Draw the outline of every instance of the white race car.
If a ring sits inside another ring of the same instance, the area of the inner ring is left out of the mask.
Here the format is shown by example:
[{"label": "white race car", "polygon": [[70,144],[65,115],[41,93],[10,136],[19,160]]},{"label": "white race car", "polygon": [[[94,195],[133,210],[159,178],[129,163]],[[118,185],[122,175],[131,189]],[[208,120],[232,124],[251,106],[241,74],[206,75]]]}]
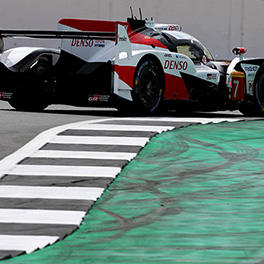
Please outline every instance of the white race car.
[{"label": "white race car", "polygon": [[[146,113],[152,113],[165,108],[171,108],[191,110],[196,109],[210,111],[239,109],[243,113],[249,115],[257,115],[262,114],[264,107],[264,93],[263,89],[264,77],[263,59],[244,59],[245,48],[234,48],[234,53],[239,56],[230,63],[214,61],[212,56],[205,46],[197,39],[181,31],[181,27],[176,24],[157,24],[151,20],[128,18],[126,22],[114,21],[98,21],[79,19],[61,19],[58,23],[58,31],[14,30],[0,30],[1,38],[20,36],[34,38],[62,38],[60,50],[46,48],[24,47],[19,47],[3,51],[0,57],[0,99],[8,101],[16,110],[40,111],[51,104],[68,104],[78,106],[112,106],[127,111]],[[1,40],[0,49],[3,45]]]}]

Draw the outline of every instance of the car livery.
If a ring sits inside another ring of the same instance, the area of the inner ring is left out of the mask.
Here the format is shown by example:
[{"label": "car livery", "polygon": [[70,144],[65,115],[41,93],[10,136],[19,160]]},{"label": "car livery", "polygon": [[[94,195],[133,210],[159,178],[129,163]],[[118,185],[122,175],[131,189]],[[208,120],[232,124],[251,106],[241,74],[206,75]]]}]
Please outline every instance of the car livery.
[{"label": "car livery", "polygon": [[[129,17],[126,22],[114,21],[97,21],[81,19],[61,19],[58,23],[58,31],[10,30],[0,30],[0,46],[2,50],[0,57],[0,99],[8,101],[16,110],[26,110],[39,111],[51,104],[68,104],[78,106],[111,106],[126,111],[131,111],[145,113],[153,113],[165,108],[171,108],[188,110],[197,109],[210,111],[239,109],[243,113],[248,115],[262,114],[264,107],[264,94],[263,90],[264,78],[263,59],[244,59],[245,48],[237,48],[232,51],[238,56],[231,62],[223,62],[215,61],[209,51],[200,41],[188,34],[181,31],[181,27],[176,24],[157,24],[151,20],[138,20]],[[21,47],[3,50],[3,38],[18,36],[37,38],[61,38],[61,45],[60,49]]]}]

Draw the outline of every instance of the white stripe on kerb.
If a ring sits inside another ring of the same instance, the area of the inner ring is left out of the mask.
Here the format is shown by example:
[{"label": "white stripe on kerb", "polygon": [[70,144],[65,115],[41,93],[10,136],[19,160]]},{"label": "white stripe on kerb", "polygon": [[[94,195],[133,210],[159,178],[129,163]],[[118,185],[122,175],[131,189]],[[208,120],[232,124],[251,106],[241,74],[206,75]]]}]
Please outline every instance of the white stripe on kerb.
[{"label": "white stripe on kerb", "polygon": [[41,249],[50,244],[52,244],[56,242],[59,238],[60,237],[54,236],[26,236],[20,235],[22,236],[10,235],[0,235],[0,250],[8,250],[13,251],[11,250],[20,251],[26,251],[26,253],[30,253],[37,249],[37,248]]},{"label": "white stripe on kerb", "polygon": [[0,209],[0,223],[16,223],[39,224],[47,224],[70,225],[79,225],[85,215],[85,212],[78,211],[48,210],[41,210],[33,209],[35,210],[25,209]]},{"label": "white stripe on kerb", "polygon": [[109,177],[114,178],[122,169],[118,167],[106,167],[100,166],[102,167],[92,166],[67,166],[45,165],[16,165],[13,170],[9,171],[9,175],[34,176],[54,176],[77,177]]},{"label": "white stripe on kerb", "polygon": [[[143,126],[137,125],[124,125],[98,124],[86,124],[88,125],[83,125],[80,127],[78,127],[78,130],[94,130],[113,131],[131,131],[156,132],[161,133],[161,132],[173,129],[175,128],[172,126],[147,126],[141,125]],[[145,123],[143,122],[142,122],[143,124]]]},{"label": "white stripe on kerb", "polygon": [[30,156],[36,158],[61,158],[82,159],[101,159],[106,160],[104,159],[117,160],[130,160],[134,158],[137,154],[137,153],[116,152],[100,152],[80,151],[67,151],[47,150],[40,150],[37,152]]},{"label": "white stripe on kerb", "polygon": [[139,146],[145,146],[145,145],[149,140],[149,138],[141,137],[106,137],[86,136],[57,136],[55,137],[49,141],[49,143],[66,144],[76,144],[103,145],[120,145]]},{"label": "white stripe on kerb", "polygon": [[0,188],[0,198],[19,198],[24,199],[22,198],[37,199],[60,199],[83,200],[90,200],[94,201],[98,199],[102,195],[104,188],[80,187],[49,187],[27,186],[20,186],[6,185],[2,185]]}]

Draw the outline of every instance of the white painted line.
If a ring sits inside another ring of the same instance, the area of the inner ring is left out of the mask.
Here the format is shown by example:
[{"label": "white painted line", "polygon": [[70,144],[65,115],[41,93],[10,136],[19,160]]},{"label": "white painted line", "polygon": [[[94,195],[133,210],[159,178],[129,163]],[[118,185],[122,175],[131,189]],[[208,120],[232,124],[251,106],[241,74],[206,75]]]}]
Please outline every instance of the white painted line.
[{"label": "white painted line", "polygon": [[39,224],[47,224],[70,225],[79,225],[85,215],[85,212],[77,211],[50,210],[45,210],[15,209],[0,209],[0,223],[16,223]]},{"label": "white painted line", "polygon": [[189,122],[205,124],[208,123],[217,123],[226,121],[229,122],[236,122],[242,120],[244,120],[244,118],[202,118],[196,117],[198,118],[188,117],[181,118],[161,117],[155,117],[151,118],[151,117],[149,118],[124,118],[121,120],[134,121],[147,121],[158,122],[162,121],[167,122],[180,122],[178,123],[185,122]]},{"label": "white painted line", "polygon": [[37,249],[41,249],[48,245],[55,243],[59,238],[60,237],[54,236],[26,236],[20,235],[22,236],[8,235],[0,235],[0,250],[8,250],[13,251],[11,250],[20,251],[26,251],[26,253],[30,253]]},{"label": "white painted line", "polygon": [[137,154],[137,153],[117,152],[100,152],[80,151],[67,151],[47,150],[40,150],[37,152],[30,156],[36,158],[61,158],[82,159],[97,159],[124,160],[128,160],[128,161],[134,158]]},{"label": "white painted line", "polygon": [[66,166],[44,165],[16,165],[13,170],[9,171],[9,175],[34,176],[44,176],[42,177],[49,176],[82,177],[109,177],[114,178],[122,169],[118,167],[88,166]]},{"label": "white painted line", "polygon": [[147,126],[141,125],[143,126],[138,125],[132,126],[134,125],[124,125],[98,124],[86,124],[88,125],[84,125],[78,128],[80,130],[94,130],[113,131],[133,131],[156,132],[161,133],[161,132],[173,129],[175,128],[172,126]]},{"label": "white painted line", "polygon": [[49,143],[66,144],[78,144],[107,145],[118,145],[139,146],[145,146],[145,145],[149,140],[149,138],[141,137],[132,137],[134,138],[128,137],[103,137],[83,136],[57,136],[55,137],[49,141]]},{"label": "white painted line", "polygon": [[24,186],[2,185],[0,188],[0,198],[21,198],[44,199],[60,199],[83,200],[90,200],[94,201],[98,199],[102,195],[104,188],[80,187],[48,187],[28,186]]}]

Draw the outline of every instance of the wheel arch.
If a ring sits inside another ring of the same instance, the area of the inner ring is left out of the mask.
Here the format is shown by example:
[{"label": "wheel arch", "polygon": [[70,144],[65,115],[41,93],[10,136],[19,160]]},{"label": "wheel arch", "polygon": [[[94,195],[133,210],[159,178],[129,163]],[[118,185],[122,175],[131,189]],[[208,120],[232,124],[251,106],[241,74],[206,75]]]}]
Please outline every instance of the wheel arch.
[{"label": "wheel arch", "polygon": [[19,48],[15,48],[7,50],[3,52],[1,58],[1,62],[10,70],[14,72],[23,72],[25,71],[41,57],[45,56],[51,58],[51,62],[54,66],[58,60],[60,55],[60,51],[55,49],[36,48],[26,47],[17,47]]},{"label": "wheel arch", "polygon": [[161,61],[158,56],[157,56],[153,54],[145,54],[145,55],[141,57],[136,66],[136,68],[134,76],[134,81],[135,83],[135,79],[137,70],[144,61],[151,60],[155,62],[159,67],[160,72],[162,75],[162,77],[164,92],[166,88],[165,85],[165,74]]},{"label": "wheel arch", "polygon": [[261,76],[264,74],[264,60],[261,66],[260,64],[260,66],[257,72],[256,73],[253,84],[253,91],[255,99],[256,101],[257,99],[257,101],[261,106],[260,98],[259,100],[258,87]]},{"label": "wheel arch", "polygon": [[[251,94],[246,93],[245,89],[245,93],[247,100],[243,103],[242,103],[239,109],[240,112],[247,116],[264,116],[264,76],[263,78],[264,72],[264,61],[263,59],[262,63],[258,64],[259,68],[256,73],[254,77],[253,86],[253,93]],[[262,87],[261,89],[260,91],[260,87]]]},{"label": "wheel arch", "polygon": [[[163,101],[165,90],[165,75],[163,67],[159,57],[153,54],[144,54],[138,61],[136,65],[133,81],[133,86],[132,95],[133,101],[137,108],[144,113],[148,114],[158,112],[162,109]],[[148,76],[143,83],[142,87],[142,74],[148,74],[144,76]],[[148,72],[147,68],[151,69],[153,70],[148,71],[151,72],[149,76]]]},{"label": "wheel arch", "polygon": [[57,53],[51,50],[38,50],[40,51],[33,52],[24,58],[17,64],[12,67],[15,71],[18,71],[23,72],[28,70],[36,63],[42,58],[48,59],[47,60],[48,62],[51,67],[53,67],[57,62],[59,58],[59,53]]}]

